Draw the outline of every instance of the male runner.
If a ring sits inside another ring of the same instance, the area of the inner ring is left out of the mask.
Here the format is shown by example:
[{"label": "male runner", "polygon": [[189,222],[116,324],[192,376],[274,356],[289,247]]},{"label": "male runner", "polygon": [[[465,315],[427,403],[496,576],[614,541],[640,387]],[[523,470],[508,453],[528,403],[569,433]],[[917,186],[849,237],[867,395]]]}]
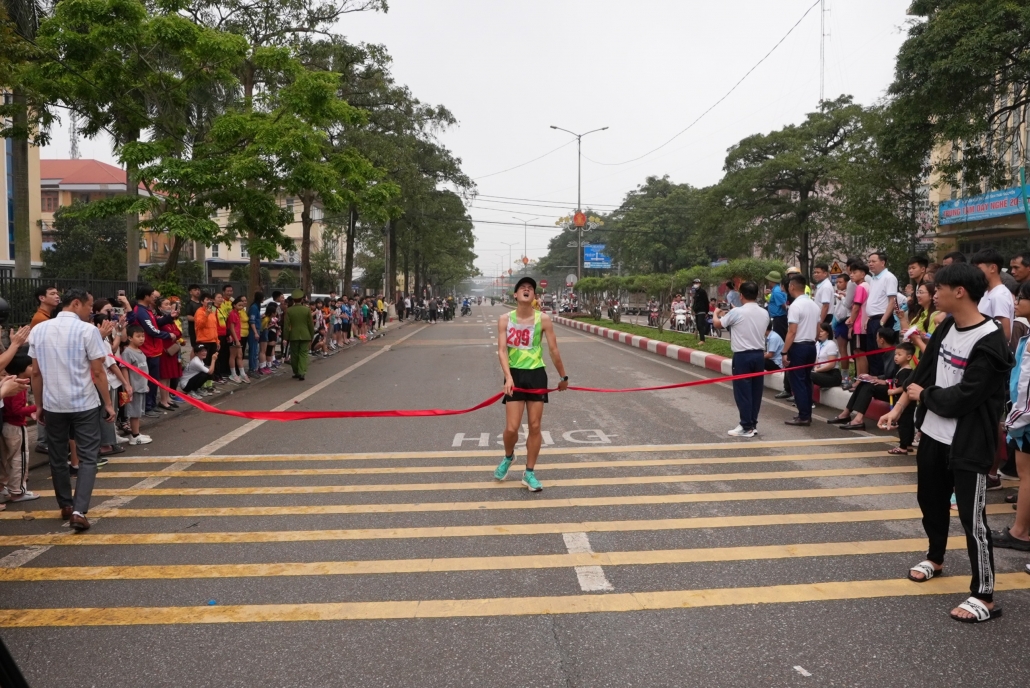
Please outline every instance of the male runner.
[{"label": "male runner", "polygon": [[536,281],[528,276],[520,279],[515,287],[516,309],[498,320],[498,354],[504,377],[504,403],[506,407],[506,424],[503,436],[505,455],[494,473],[496,480],[504,480],[514,459],[514,452],[524,411],[528,414],[528,436],[526,442],[526,466],[521,483],[532,492],[541,492],[542,486],[535,476],[534,470],[542,442],[541,425],[544,404],[548,402],[548,394],[530,394],[513,390],[513,388],[536,390],[549,388],[542,352],[542,339],[545,334],[551,360],[561,376],[557,390],[564,391],[568,386],[568,378],[559,352],[551,318],[535,309],[533,303],[536,297]]}]

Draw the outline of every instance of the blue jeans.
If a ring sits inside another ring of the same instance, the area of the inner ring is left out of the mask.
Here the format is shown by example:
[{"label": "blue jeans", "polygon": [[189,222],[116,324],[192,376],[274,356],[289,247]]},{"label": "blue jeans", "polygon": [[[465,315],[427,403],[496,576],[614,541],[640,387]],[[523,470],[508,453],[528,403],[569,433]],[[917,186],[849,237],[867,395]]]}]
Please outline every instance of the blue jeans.
[{"label": "blue jeans", "polygon": [[798,411],[798,418],[805,420],[811,420],[813,395],[811,376],[812,366],[817,358],[815,342],[795,342],[788,351],[789,367],[807,366],[798,370],[792,370],[787,373],[789,377],[790,385]]},{"label": "blue jeans", "polygon": [[249,372],[255,372],[258,370],[259,358],[260,335],[252,326],[248,335],[248,354]]},{"label": "blue jeans", "polygon": [[[764,389],[764,379],[761,375],[750,378],[732,381],[733,387],[734,399],[738,409],[741,427],[745,430],[752,430],[756,428]],[[765,368],[764,352],[760,350],[734,352],[732,359],[732,375],[738,375],[762,372]]]}]

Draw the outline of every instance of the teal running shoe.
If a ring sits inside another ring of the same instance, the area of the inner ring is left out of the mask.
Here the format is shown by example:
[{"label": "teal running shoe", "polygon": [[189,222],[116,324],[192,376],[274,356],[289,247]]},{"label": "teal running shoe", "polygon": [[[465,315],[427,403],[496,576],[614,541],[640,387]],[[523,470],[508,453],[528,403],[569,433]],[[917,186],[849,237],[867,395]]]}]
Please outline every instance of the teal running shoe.
[{"label": "teal running shoe", "polygon": [[542,490],[542,485],[535,476],[534,470],[525,470],[523,474],[522,485],[526,486],[530,492],[538,492]]},{"label": "teal running shoe", "polygon": [[509,471],[510,467],[514,460],[514,455],[504,457],[494,472],[494,478],[499,481],[505,480]]}]

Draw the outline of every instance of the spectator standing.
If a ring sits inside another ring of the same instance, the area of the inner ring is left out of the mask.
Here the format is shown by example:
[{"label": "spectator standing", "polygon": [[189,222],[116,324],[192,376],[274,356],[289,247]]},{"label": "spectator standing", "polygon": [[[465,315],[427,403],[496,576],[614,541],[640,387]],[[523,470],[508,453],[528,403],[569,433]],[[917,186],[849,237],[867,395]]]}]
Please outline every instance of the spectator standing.
[{"label": "spectator standing", "polygon": [[[1005,421],[1005,425],[1010,443],[1014,443],[1015,458],[1019,481],[1019,488],[1016,504],[1016,517],[1013,526],[992,532],[992,538],[996,547],[1030,551],[1030,357],[1025,353],[1029,336],[1023,336],[1016,353],[1016,364],[1011,373],[1009,390],[1012,408]],[[1016,315],[1025,318],[1030,317],[1030,281],[1023,281],[1016,305]]]},{"label": "spectator standing", "polygon": [[966,256],[962,253],[958,251],[952,251],[945,255],[942,260],[942,266],[948,266],[957,263],[966,263],[967,261]]},{"label": "spectator standing", "polygon": [[267,340],[262,325],[262,311],[265,298],[263,292],[257,290],[247,312],[248,316],[249,337],[248,348],[248,372],[255,375],[265,375],[265,348],[264,344]]},{"label": "spectator standing", "polygon": [[1002,254],[993,249],[985,249],[974,254],[970,259],[970,263],[980,269],[987,279],[988,289],[979,302],[978,306],[980,313],[997,321],[1001,327],[1007,341],[1010,340],[1014,315],[1014,301],[1010,290],[1002,283],[1001,273],[1004,262]]},{"label": "spectator standing", "polygon": [[727,293],[726,291],[726,301],[730,306],[732,308],[737,308],[743,305],[740,292],[737,289],[732,279],[726,282]]},{"label": "spectator standing", "polygon": [[857,261],[851,264],[851,282],[856,286],[852,298],[851,315],[847,322],[853,333],[851,348],[855,357],[856,378],[869,374],[869,364],[868,357],[859,354],[869,351],[875,340],[870,340],[867,346],[867,338],[864,326],[866,319],[865,315],[868,298],[868,289],[866,281],[869,268],[863,263]]},{"label": "spectator standing", "polygon": [[405,294],[404,299],[404,311],[406,315],[410,315],[412,308],[410,295]]},{"label": "spectator standing", "polygon": [[304,303],[305,295],[303,290],[297,289],[291,294],[295,304],[287,309],[285,315],[283,323],[283,333],[284,339],[290,341],[291,359],[291,366],[293,370],[293,378],[304,381],[307,372],[310,346],[315,333],[313,315],[308,306]]},{"label": "spectator standing", "polygon": [[[63,311],[54,318],[35,327],[29,337],[29,355],[32,359],[32,386],[34,398],[43,400],[41,411],[48,428],[49,456],[52,480],[62,518],[67,518],[73,530],[82,531],[91,527],[86,517],[95,480],[100,443],[100,421],[113,422],[115,416],[109,393],[103,363],[107,353],[100,330],[88,322],[92,311],[92,296],[83,290],[72,288],[62,295]],[[78,477],[73,497],[71,487],[69,465],[69,437],[74,434],[79,457]]]},{"label": "spectator standing", "polygon": [[192,355],[198,345],[195,320],[197,311],[202,307],[201,290],[197,284],[192,284],[188,286],[189,298],[184,307],[183,311],[187,324],[187,333]]},{"label": "spectator standing", "polygon": [[1030,280],[1030,251],[1023,251],[1010,260],[1010,273],[1020,287],[1024,283]]},{"label": "spectator standing", "polygon": [[[732,375],[742,375],[761,372],[765,370],[766,334],[770,321],[767,311],[758,305],[759,287],[753,282],[745,282],[740,288],[741,306],[728,311],[716,311],[713,320],[715,327],[729,329],[731,337],[732,361]],[[731,436],[752,438],[757,434],[757,425],[764,385],[763,376],[757,375],[753,377],[733,381],[734,398],[739,414],[739,424],[727,433]]]},{"label": "spectator standing", "polygon": [[831,323],[833,315],[832,311],[834,304],[834,300],[835,292],[833,282],[830,276],[828,264],[820,263],[815,266],[813,270],[813,276],[816,283],[814,298],[815,303],[820,307],[820,323]]},{"label": "spectator standing", "polygon": [[788,312],[788,333],[785,342],[785,353],[783,357],[785,367],[804,366],[799,369],[787,372],[798,412],[798,415],[784,423],[793,426],[811,426],[812,404],[812,393],[811,366],[816,360],[816,341],[820,315],[820,307],[805,293],[807,279],[801,274],[792,274],[788,282],[788,291],[793,300]]},{"label": "spectator standing", "polygon": [[694,315],[698,338],[700,343],[704,345],[706,335],[708,331],[709,298],[706,290],[702,287],[700,279],[694,279],[693,284],[692,308]]},{"label": "spectator standing", "polygon": [[[170,317],[170,321],[160,327],[162,331],[172,335],[172,338],[162,341],[163,349],[159,364],[159,378],[164,386],[175,389],[182,374],[182,368],[180,358],[182,332],[176,322],[178,314],[178,303],[173,302],[167,297],[163,297],[160,302],[159,311],[165,319]],[[158,407],[167,411],[177,409],[178,405],[170,398],[170,393],[163,389],[159,389]]]},{"label": "spectator standing", "polygon": [[917,497],[929,543],[926,559],[911,568],[907,577],[919,584],[940,575],[949,538],[951,496],[954,491],[959,518],[965,533],[972,574],[969,598],[951,611],[951,618],[966,623],[980,623],[1001,614],[994,601],[995,572],[992,540],[985,513],[988,471],[997,452],[998,426],[1014,359],[998,323],[980,313],[977,307],[987,288],[985,273],[971,265],[954,263],[941,269],[936,275],[938,308],[950,314],[936,330],[909,384],[892,411],[879,419],[880,427],[886,429],[895,423],[908,405],[917,401],[916,424],[923,434],[917,452]]},{"label": "spectator standing", "polygon": [[[894,328],[895,322],[894,314],[897,302],[898,288],[898,280],[887,268],[885,252],[874,252],[869,255],[868,264],[870,278],[866,284],[868,295],[865,306],[866,316],[866,342],[875,342],[877,332],[882,327]],[[879,376],[883,374],[883,365],[880,357],[872,357],[868,362],[870,375]]]},{"label": "spectator standing", "polygon": [[[29,329],[51,319],[60,308],[61,296],[57,288],[52,286],[41,286],[36,289],[35,296],[38,306],[30,321]],[[44,423],[37,423],[37,436],[35,450],[40,453],[47,453],[46,428]]]},{"label": "spectator standing", "polygon": [[216,380],[227,380],[231,375],[230,366],[231,359],[227,323],[233,308],[233,286],[223,285],[221,293],[215,296],[214,304],[217,315],[219,350],[223,355],[218,357],[216,368]]},{"label": "spectator standing", "polygon": [[[0,443],[0,507],[5,502],[18,502],[31,501],[39,498],[39,494],[30,491],[27,486],[29,449],[26,425],[27,419],[36,412],[36,406],[27,405],[27,388],[21,388],[18,392],[4,399],[2,403],[2,443]],[[31,363],[31,357],[18,353],[5,368],[5,373],[22,379]]]},{"label": "spectator standing", "polygon": [[[130,445],[140,445],[152,442],[151,437],[140,433],[140,419],[144,414],[146,392],[148,388],[148,382],[144,376],[130,368],[127,373],[130,384],[127,390],[132,395],[126,407],[130,428]],[[128,327],[127,333],[129,338],[127,346],[122,350],[122,359],[126,362],[141,370],[145,369],[141,363],[146,364],[146,357],[142,350],[145,340],[145,334],[140,326],[136,325]]]},{"label": "spectator standing", "polygon": [[782,340],[786,338],[788,329],[787,312],[787,296],[780,283],[782,278],[780,272],[772,271],[765,276],[766,281],[771,284],[771,287],[767,302],[767,310],[773,324],[773,328]]},{"label": "spectator standing", "polygon": [[[175,337],[170,333],[162,331],[161,328],[175,320],[169,315],[156,316],[152,310],[160,304],[161,294],[149,285],[141,285],[137,291],[137,304],[134,310],[134,322],[144,329],[145,341],[141,349],[147,358],[146,365],[149,376],[156,380],[161,378],[160,371],[161,358],[165,351],[164,341],[169,340],[174,341]],[[157,404],[157,383],[149,383],[144,415],[148,417],[160,417],[161,414],[153,409]]]}]

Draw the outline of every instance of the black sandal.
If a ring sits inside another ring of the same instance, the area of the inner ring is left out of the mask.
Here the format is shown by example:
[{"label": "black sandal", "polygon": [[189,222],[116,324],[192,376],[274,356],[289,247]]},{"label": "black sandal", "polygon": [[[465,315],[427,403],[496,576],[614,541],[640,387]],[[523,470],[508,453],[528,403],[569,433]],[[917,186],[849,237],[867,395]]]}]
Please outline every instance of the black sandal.
[{"label": "black sandal", "polygon": [[838,417],[834,417],[826,420],[827,424],[834,425],[841,425],[850,423],[851,419],[850,415],[845,418]]},{"label": "black sandal", "polygon": [[841,425],[840,428],[842,430],[865,430],[866,426],[864,420],[857,423],[849,423],[846,425]]}]

